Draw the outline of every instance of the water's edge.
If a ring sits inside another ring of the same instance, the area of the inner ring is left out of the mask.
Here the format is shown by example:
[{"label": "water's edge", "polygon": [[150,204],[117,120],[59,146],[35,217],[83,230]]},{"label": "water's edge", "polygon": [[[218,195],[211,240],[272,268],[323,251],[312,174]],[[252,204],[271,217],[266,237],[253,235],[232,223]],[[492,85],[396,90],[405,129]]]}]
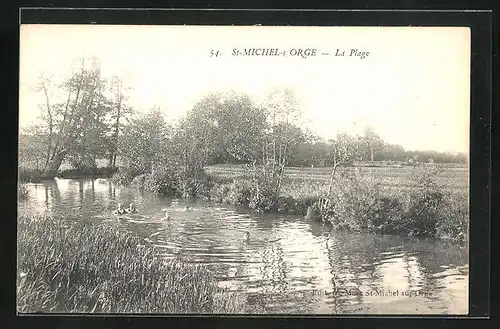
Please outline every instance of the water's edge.
[{"label": "water's edge", "polygon": [[[91,218],[97,221],[112,221],[120,229],[132,232],[143,239],[147,239],[161,250],[164,258],[180,257],[187,262],[207,265],[218,280],[220,288],[243,294],[248,305],[267,313],[376,313],[399,314],[403,313],[450,314],[466,314],[468,307],[468,254],[465,248],[434,239],[421,239],[379,235],[355,234],[344,232],[332,232],[321,225],[278,214],[258,214],[242,209],[198,200],[192,203],[193,210],[185,212],[183,200],[156,197],[143,191],[117,187],[106,180],[79,180],[61,179],[56,182],[29,184],[30,198],[19,207],[24,213],[43,214],[78,219]],[[140,213],[119,217],[110,214],[119,201],[125,205],[134,201]],[[172,221],[162,221],[165,209],[172,213]],[[243,241],[245,231],[250,233],[250,242]]]}]

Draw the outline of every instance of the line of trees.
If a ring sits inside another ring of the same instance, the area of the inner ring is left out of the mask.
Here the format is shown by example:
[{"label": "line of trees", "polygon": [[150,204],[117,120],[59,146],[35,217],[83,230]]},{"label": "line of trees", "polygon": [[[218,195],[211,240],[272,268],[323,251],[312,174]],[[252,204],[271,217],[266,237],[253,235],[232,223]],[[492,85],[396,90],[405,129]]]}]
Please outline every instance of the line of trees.
[{"label": "line of trees", "polygon": [[354,136],[343,133],[338,134],[336,138],[328,141],[324,141],[316,139],[308,140],[298,145],[288,165],[300,167],[302,166],[327,167],[334,165],[332,156],[335,152],[335,145],[346,145],[346,151],[349,155],[348,165],[352,165],[356,162],[375,161],[388,161],[411,163],[423,162],[430,163],[448,163],[467,164],[467,155],[463,153],[452,153],[433,151],[425,151],[405,150],[401,145],[384,142],[371,128],[368,127],[364,135]]},{"label": "line of trees", "polygon": [[167,164],[183,167],[186,171],[212,164],[246,164],[256,170],[259,165],[259,175],[270,181],[279,188],[282,170],[286,166],[326,166],[349,165],[357,161],[404,161],[465,163],[467,159],[465,154],[456,155],[431,151],[407,151],[401,146],[387,143],[369,126],[361,136],[352,136],[345,133],[338,134],[335,139],[325,141],[302,128],[302,110],[290,89],[274,89],[261,104],[256,104],[247,94],[235,92],[212,93],[202,98],[175,126],[166,122],[160,110],[156,108],[144,114],[135,113],[127,102],[127,93],[130,89],[118,75],[106,80],[101,74],[100,63],[96,58],[82,58],[71,75],[60,84],[56,84],[50,76],[41,76],[37,90],[43,94],[45,102],[40,105],[42,123],[25,129],[21,134],[19,148],[20,164],[37,168],[43,176],[54,177],[63,162],[68,162],[77,169],[96,168],[98,159],[106,159],[110,168],[116,167],[118,155],[124,165],[138,173],[150,173]]}]

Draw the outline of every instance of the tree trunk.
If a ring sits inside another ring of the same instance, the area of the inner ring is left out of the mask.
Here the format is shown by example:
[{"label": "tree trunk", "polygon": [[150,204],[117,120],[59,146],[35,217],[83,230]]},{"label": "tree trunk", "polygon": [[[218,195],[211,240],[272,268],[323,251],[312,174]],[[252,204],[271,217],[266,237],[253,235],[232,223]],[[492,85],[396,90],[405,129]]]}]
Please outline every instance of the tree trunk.
[{"label": "tree trunk", "polygon": [[113,168],[114,156],[113,152],[110,150],[108,161],[108,166],[109,168]]},{"label": "tree trunk", "polygon": [[117,81],[116,104],[116,120],[114,125],[113,142],[111,154],[111,158],[110,165],[115,168],[116,155],[118,150],[118,146],[120,126],[120,121],[122,114],[122,110],[121,106],[122,102],[122,84],[120,79],[119,81]]},{"label": "tree trunk", "polygon": [[41,176],[44,178],[53,178],[56,176],[57,172],[60,167],[65,156],[65,152],[60,152],[50,159],[46,167],[43,171]]},{"label": "tree trunk", "polygon": [[335,178],[336,171],[338,164],[335,154],[334,156],[334,161],[333,168],[331,174],[330,181],[329,185],[328,192],[327,196],[329,197],[331,194],[332,188],[333,190],[333,185]]},{"label": "tree trunk", "polygon": [[42,82],[42,85],[45,97],[46,102],[47,114],[49,133],[48,141],[47,152],[46,160],[44,165],[44,169],[47,167],[49,160],[52,148],[53,130],[53,121],[52,112],[49,99],[48,92],[46,86],[44,82]]}]

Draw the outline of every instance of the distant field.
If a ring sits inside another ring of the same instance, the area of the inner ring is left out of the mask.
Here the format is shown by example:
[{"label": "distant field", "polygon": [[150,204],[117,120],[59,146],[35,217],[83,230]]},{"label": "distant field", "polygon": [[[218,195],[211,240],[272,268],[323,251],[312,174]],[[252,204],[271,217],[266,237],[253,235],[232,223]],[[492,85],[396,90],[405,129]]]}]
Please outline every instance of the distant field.
[{"label": "distant field", "polygon": [[[360,173],[378,177],[384,179],[396,179],[401,178],[408,179],[412,172],[419,167],[347,167],[338,169],[340,171],[359,171]],[[285,167],[285,177],[293,179],[322,180],[328,180],[332,170],[331,167],[314,168],[304,167]],[[240,165],[216,165],[212,166],[206,167],[207,172],[212,174],[221,175],[228,177],[237,177],[245,174],[245,168]],[[454,184],[462,185],[468,185],[468,168],[441,168],[444,170],[438,177],[445,179],[455,179]]]},{"label": "distant field", "polygon": [[[283,183],[282,194],[292,196],[305,195],[317,195],[327,191],[332,168],[326,167],[321,168],[297,167],[287,167],[285,170],[285,178]],[[411,189],[413,185],[411,178],[413,173],[419,167],[348,167],[339,169],[339,172],[356,170],[380,183],[382,188],[391,189],[397,188],[400,190]],[[468,187],[468,168],[451,167],[449,168],[442,168],[443,172],[439,174],[436,183],[441,187],[446,190],[466,192]],[[216,176],[232,178],[245,177],[245,170],[243,166],[237,165],[216,165],[205,168],[208,173]]]}]

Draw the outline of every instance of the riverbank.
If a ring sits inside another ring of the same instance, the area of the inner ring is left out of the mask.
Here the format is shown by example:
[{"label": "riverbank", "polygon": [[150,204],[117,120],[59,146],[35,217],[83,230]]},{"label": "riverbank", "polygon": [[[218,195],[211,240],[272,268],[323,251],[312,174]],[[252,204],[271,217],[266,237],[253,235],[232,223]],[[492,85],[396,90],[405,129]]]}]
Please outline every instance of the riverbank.
[{"label": "riverbank", "polygon": [[41,312],[150,313],[241,313],[242,309],[236,295],[219,291],[213,277],[205,267],[183,263],[180,259],[166,260],[159,256],[159,250],[134,236],[116,229],[110,224],[105,222],[97,224],[69,221],[65,219],[27,216],[21,215],[18,219],[18,245],[17,310],[22,313]]},{"label": "riverbank", "polygon": [[[88,171],[67,169],[57,175],[64,178],[109,177],[117,184],[146,190],[162,196],[173,195],[186,198],[198,198],[250,209],[259,212],[274,212],[298,216],[307,220],[318,221],[330,226],[334,229],[375,234],[391,234],[408,236],[434,237],[461,243],[467,243],[469,221],[466,171],[460,170],[458,174],[454,168],[444,172],[441,168],[429,165],[421,168],[413,167],[393,169],[389,168],[364,171],[358,171],[351,168],[344,168],[335,180],[332,191],[328,195],[329,179],[328,168],[285,168],[285,173],[278,194],[274,193],[276,187],[261,182],[258,187],[249,174],[237,166],[225,166],[194,172],[182,172],[173,168],[160,168],[153,174],[141,174],[123,168],[119,171],[101,167]],[[21,181],[29,181],[35,176],[31,171],[19,170],[25,174],[19,177]]]},{"label": "riverbank", "polygon": [[294,197],[286,194],[278,196],[275,202],[267,199],[263,200],[256,200],[250,180],[237,180],[230,183],[213,183],[207,198],[216,202],[245,207],[266,212],[275,212],[300,216],[306,220],[319,221],[331,226],[337,230],[378,234],[390,234],[408,236],[433,237],[463,243],[467,242],[468,222],[468,201],[467,194],[459,191],[441,191],[437,189],[420,187],[405,191],[385,190],[368,178],[344,178],[336,181],[336,185],[331,195],[327,197],[318,196],[310,193],[300,195],[295,189],[294,193],[299,195]]},{"label": "riverbank", "polygon": [[23,183],[34,182],[34,183],[43,181],[44,180],[51,180],[56,177],[59,178],[73,179],[84,178],[111,178],[118,170],[118,168],[98,167],[94,168],[80,169],[69,169],[59,170],[54,176],[54,177],[50,176],[49,177],[45,176],[39,171],[34,169],[30,169],[19,167],[18,172],[19,181]]},{"label": "riverbank", "polygon": [[320,221],[337,230],[378,234],[389,234],[418,237],[433,237],[463,243],[467,242],[469,220],[467,188],[457,184],[457,179],[452,175],[439,175],[440,168],[427,167],[425,168],[407,168],[404,176],[398,172],[400,184],[388,184],[374,175],[350,170],[339,175],[335,180],[330,194],[328,194],[328,180],[314,180],[286,175],[281,183],[279,195],[275,193],[275,186],[257,183],[248,174],[228,175],[215,173],[209,170],[195,175],[181,175],[169,169],[157,170],[154,175],[146,174],[135,176],[125,172],[119,172],[112,178],[115,182],[150,191],[159,195],[175,195],[181,197],[194,197],[251,209],[260,212],[275,212],[299,216],[307,220]]}]

